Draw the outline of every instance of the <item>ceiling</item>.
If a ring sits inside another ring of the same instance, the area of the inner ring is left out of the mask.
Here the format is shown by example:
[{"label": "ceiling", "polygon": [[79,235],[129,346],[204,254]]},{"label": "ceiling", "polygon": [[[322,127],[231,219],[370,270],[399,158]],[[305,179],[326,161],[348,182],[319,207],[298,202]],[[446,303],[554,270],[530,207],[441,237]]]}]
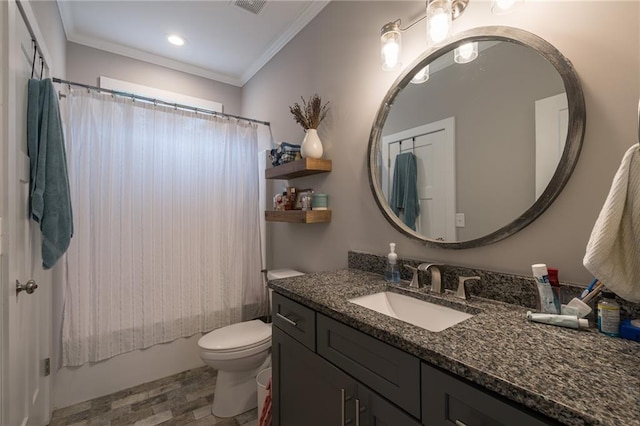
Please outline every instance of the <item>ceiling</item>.
[{"label": "ceiling", "polygon": [[[73,42],[238,86],[242,86],[324,8],[330,1],[304,0],[211,0],[205,1],[183,0],[155,0],[132,1],[110,0],[57,0],[67,39]],[[176,33],[186,39],[186,44],[180,48],[167,42],[167,35]],[[256,9],[264,3],[259,13],[255,14],[236,4],[243,3],[246,7]]]}]

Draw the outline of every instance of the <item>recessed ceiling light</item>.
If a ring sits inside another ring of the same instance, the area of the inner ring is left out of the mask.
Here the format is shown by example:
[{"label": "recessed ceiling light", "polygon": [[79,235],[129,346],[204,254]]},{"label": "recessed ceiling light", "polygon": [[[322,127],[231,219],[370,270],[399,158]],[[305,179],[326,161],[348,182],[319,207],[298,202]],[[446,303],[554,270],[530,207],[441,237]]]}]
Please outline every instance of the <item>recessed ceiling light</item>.
[{"label": "recessed ceiling light", "polygon": [[181,46],[185,44],[185,39],[180,36],[173,34],[172,34],[168,36],[167,39],[170,43],[177,46]]}]

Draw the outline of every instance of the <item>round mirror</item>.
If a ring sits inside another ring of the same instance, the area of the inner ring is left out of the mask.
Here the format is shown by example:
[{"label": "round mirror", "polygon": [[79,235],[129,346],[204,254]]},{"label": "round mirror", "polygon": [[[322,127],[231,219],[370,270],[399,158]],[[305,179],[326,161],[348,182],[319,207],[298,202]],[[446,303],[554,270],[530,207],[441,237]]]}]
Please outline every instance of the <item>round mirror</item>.
[{"label": "round mirror", "polygon": [[504,27],[482,27],[458,34],[448,45],[426,51],[396,80],[379,108],[369,141],[369,175],[371,187],[378,205],[386,218],[399,231],[428,245],[447,248],[466,248],[482,246],[506,238],[529,224],[551,204],[569,179],[579,156],[585,128],[585,107],[581,86],[570,62],[554,47],[539,37],[519,29]]}]

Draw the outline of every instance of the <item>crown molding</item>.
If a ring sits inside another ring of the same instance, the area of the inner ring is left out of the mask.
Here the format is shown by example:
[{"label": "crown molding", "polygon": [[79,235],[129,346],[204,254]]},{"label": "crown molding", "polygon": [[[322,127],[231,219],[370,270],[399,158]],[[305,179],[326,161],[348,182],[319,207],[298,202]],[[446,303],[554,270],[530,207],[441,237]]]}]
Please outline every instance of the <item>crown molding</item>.
[{"label": "crown molding", "polygon": [[256,61],[254,61],[244,73],[240,76],[241,85],[245,84],[263,67],[290,41],[329,4],[331,0],[319,0],[317,1],[311,1],[309,4],[299,15],[285,30]]}]

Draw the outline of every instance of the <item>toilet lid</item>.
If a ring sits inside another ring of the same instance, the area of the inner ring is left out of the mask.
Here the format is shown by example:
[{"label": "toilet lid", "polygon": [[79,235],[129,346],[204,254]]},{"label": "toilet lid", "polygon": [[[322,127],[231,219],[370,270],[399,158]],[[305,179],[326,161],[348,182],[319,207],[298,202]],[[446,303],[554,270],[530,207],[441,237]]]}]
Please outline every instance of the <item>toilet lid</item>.
[{"label": "toilet lid", "polygon": [[210,332],[199,339],[198,344],[201,348],[214,351],[224,351],[254,346],[270,339],[271,337],[271,326],[259,320],[253,320],[234,324],[217,329]]}]

